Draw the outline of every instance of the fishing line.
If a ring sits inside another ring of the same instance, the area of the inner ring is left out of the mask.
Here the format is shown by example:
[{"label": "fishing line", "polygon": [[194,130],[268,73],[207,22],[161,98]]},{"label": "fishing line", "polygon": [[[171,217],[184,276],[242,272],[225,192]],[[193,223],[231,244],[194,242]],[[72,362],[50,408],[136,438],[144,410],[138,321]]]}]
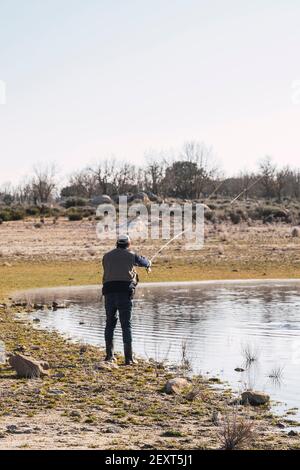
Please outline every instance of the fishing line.
[{"label": "fishing line", "polygon": [[150,260],[152,264],[153,261],[160,253],[165,248],[172,242],[176,239],[180,237],[182,235],[189,230],[191,230],[191,228],[188,228],[179,233],[162,246],[152,257]]},{"label": "fishing line", "polygon": [[246,188],[233,199],[230,203],[231,204],[237,200],[240,196],[249,190],[262,179],[264,178],[264,175],[248,186],[247,188]]}]

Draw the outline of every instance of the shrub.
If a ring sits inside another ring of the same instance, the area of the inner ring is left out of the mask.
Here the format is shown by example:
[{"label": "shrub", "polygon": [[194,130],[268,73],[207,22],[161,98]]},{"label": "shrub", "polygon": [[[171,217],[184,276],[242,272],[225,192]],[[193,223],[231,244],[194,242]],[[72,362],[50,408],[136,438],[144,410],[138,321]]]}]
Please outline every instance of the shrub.
[{"label": "shrub", "polygon": [[212,220],[214,215],[213,212],[207,211],[205,211],[204,216],[206,220],[210,221]]},{"label": "shrub", "polygon": [[0,218],[4,221],[13,221],[22,220],[25,216],[25,212],[23,208],[22,207],[18,208],[19,207],[14,208],[8,207],[4,207],[4,208],[0,210]]},{"label": "shrub", "polygon": [[292,230],[292,236],[296,238],[299,237],[300,237],[300,229],[298,227],[294,227]]},{"label": "shrub", "polygon": [[79,221],[83,219],[83,217],[81,213],[77,212],[78,213],[74,212],[73,213],[69,213],[68,217],[69,221]]},{"label": "shrub", "polygon": [[236,408],[232,413],[228,413],[224,418],[220,431],[218,432],[218,436],[221,442],[223,449],[228,450],[233,450],[242,447],[246,442],[249,446],[249,442],[253,439],[255,434],[254,429],[254,424],[249,418],[242,416],[238,416],[238,412]]},{"label": "shrub", "polygon": [[26,215],[31,216],[36,216],[40,215],[40,211],[38,207],[34,206],[31,206],[26,208]]},{"label": "shrub", "polygon": [[241,214],[237,212],[231,211],[229,214],[231,221],[234,224],[238,224],[240,223],[242,219]]},{"label": "shrub", "polygon": [[15,221],[19,220],[23,220],[25,216],[25,212],[24,209],[20,208],[22,209],[13,209],[11,212],[11,220]]},{"label": "shrub", "polygon": [[77,197],[71,197],[65,200],[64,206],[67,208],[74,207],[83,207],[87,205],[88,204],[88,200],[83,198]]},{"label": "shrub", "polygon": [[252,218],[261,219],[263,219],[271,216],[274,218],[281,218],[286,219],[288,215],[287,211],[279,207],[275,206],[260,206],[255,209],[253,215],[252,213]]},{"label": "shrub", "polygon": [[0,211],[0,217],[2,220],[3,221],[7,221],[11,220],[10,217],[10,212],[6,209],[4,209]]}]

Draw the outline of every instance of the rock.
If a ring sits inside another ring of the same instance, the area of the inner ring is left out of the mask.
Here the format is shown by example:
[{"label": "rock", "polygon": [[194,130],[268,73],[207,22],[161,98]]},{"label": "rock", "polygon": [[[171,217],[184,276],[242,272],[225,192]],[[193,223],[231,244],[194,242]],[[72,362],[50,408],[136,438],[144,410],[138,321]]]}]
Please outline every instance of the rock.
[{"label": "rock", "polygon": [[278,428],[283,429],[287,426],[283,423],[282,422],[278,422],[276,425]]},{"label": "rock", "polygon": [[112,204],[113,202],[109,195],[100,195],[98,196],[94,196],[96,197],[92,198],[91,202],[93,205],[97,205],[108,204]]},{"label": "rock", "polygon": [[36,323],[40,322],[40,319],[38,318],[33,318],[33,322],[37,322]]},{"label": "rock", "polygon": [[21,353],[26,351],[26,347],[23,345],[18,345],[14,350],[14,352],[21,352]]},{"label": "rock", "polygon": [[210,379],[209,377],[209,382],[216,383],[220,383],[221,382],[219,378],[217,377],[211,377]]},{"label": "rock", "polygon": [[30,434],[32,433],[32,429],[26,426],[22,428],[24,429],[20,429],[15,425],[9,425],[6,427],[6,431],[11,434]]},{"label": "rock", "polygon": [[94,365],[95,370],[105,370],[118,369],[119,367],[117,363],[113,362],[104,362],[104,361]]},{"label": "rock", "polygon": [[263,392],[249,390],[244,392],[243,392],[241,396],[241,402],[244,406],[248,404],[254,406],[258,406],[263,405],[269,403],[270,399],[269,395]]},{"label": "rock", "polygon": [[52,306],[53,310],[62,309],[67,308],[69,306],[65,303],[59,303],[55,301],[53,301]]},{"label": "rock", "polygon": [[13,302],[11,306],[14,307],[24,307],[24,308],[28,306],[28,303],[27,302],[15,301],[17,302]]},{"label": "rock", "polygon": [[63,395],[66,393],[62,390],[58,389],[49,389],[48,392],[48,394],[53,395]]},{"label": "rock", "polygon": [[43,305],[45,304],[34,303],[33,308],[36,310],[43,310],[45,306]]},{"label": "rock", "polygon": [[76,417],[80,418],[81,417],[81,413],[80,412],[76,410],[72,410],[71,412],[70,410],[69,416],[72,417]]},{"label": "rock", "polygon": [[150,202],[150,200],[148,196],[145,192],[140,192],[133,194],[129,196],[128,197],[128,202],[136,202],[140,201],[142,203],[146,204]]},{"label": "rock", "polygon": [[236,372],[244,372],[245,370],[245,369],[238,367],[234,369]]},{"label": "rock", "polygon": [[104,433],[114,434],[116,433],[120,433],[121,431],[120,427],[114,426],[109,426],[104,429],[103,430]]},{"label": "rock", "polygon": [[11,354],[9,358],[9,363],[16,372],[18,377],[23,378],[29,378],[27,379],[43,377],[48,375],[49,363],[42,361],[38,361],[31,357],[20,354]]},{"label": "rock", "polygon": [[294,437],[298,435],[298,433],[296,431],[292,430],[290,432],[289,430],[288,436]]},{"label": "rock", "polygon": [[17,431],[17,426],[15,425],[8,425],[6,428],[7,432],[12,433],[16,433]]},{"label": "rock", "polygon": [[300,229],[298,227],[294,227],[292,230],[292,237],[300,237]]},{"label": "rock", "polygon": [[186,389],[191,385],[186,378],[179,378],[175,378],[168,380],[166,384],[165,383],[164,391],[169,394],[179,394]]},{"label": "rock", "polygon": [[216,426],[217,426],[221,423],[222,419],[222,416],[220,412],[215,410],[214,410],[212,414],[212,423]]}]

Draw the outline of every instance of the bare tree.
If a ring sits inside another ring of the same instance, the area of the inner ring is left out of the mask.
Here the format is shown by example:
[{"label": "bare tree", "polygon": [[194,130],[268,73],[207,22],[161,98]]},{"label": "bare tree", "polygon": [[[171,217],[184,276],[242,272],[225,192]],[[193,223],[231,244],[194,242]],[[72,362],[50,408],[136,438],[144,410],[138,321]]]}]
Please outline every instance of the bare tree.
[{"label": "bare tree", "polygon": [[290,175],[291,175],[291,171],[289,167],[284,167],[276,172],[275,185],[275,189],[278,201],[281,202],[284,191],[288,188]]},{"label": "bare tree", "polygon": [[54,192],[57,186],[57,179],[56,181],[57,173],[57,169],[55,164],[46,165],[38,164],[34,166],[34,175],[31,182],[32,194],[35,205],[48,203],[52,198],[54,196]]},{"label": "bare tree", "polygon": [[204,143],[202,143],[195,141],[189,141],[184,143],[180,158],[189,162],[196,165],[195,168],[196,168],[195,173],[193,177],[193,187],[194,197],[198,199],[203,195],[207,185],[211,179],[215,178],[218,174],[218,167],[216,163],[212,148],[207,147]]},{"label": "bare tree", "polygon": [[97,194],[98,183],[97,178],[94,172],[89,169],[84,169],[72,175],[69,180],[68,185],[62,189],[61,194],[62,197],[80,197],[89,199]]},{"label": "bare tree", "polygon": [[144,171],[145,179],[145,187],[149,190],[155,194],[162,194],[162,183],[164,175],[164,166],[165,166],[164,162],[152,157],[148,158],[148,162]]},{"label": "bare tree", "polygon": [[272,161],[272,157],[267,156],[264,158],[259,162],[259,166],[262,177],[262,184],[264,188],[264,196],[268,198],[270,198],[274,197],[275,191],[276,166]]},{"label": "bare tree", "polygon": [[106,159],[102,162],[100,162],[96,165],[90,168],[90,171],[95,175],[98,187],[99,194],[111,194],[114,192],[116,184],[115,180],[116,178],[117,165],[116,161],[113,157],[112,159]]}]

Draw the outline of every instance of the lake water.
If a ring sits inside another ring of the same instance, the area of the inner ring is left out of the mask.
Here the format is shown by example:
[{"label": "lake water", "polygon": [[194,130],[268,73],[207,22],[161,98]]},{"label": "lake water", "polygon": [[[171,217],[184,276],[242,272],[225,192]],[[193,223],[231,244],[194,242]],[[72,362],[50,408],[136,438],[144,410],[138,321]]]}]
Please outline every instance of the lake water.
[{"label": "lake water", "polygon": [[[268,392],[274,401],[281,401],[275,408],[280,412],[300,407],[300,281],[242,281],[240,282],[209,282],[146,284],[139,286],[134,302],[133,326],[134,336],[134,350],[140,356],[177,363],[181,361],[182,353],[182,345],[186,344],[187,354],[195,373],[208,374],[228,382],[234,390],[239,391],[249,387]],[[40,319],[39,327],[56,330],[71,338],[95,345],[104,346],[105,313],[99,287],[47,289],[30,291],[25,295],[32,300],[43,302],[68,299],[72,302],[68,308],[55,311],[36,311],[31,317]],[[122,351],[121,331],[119,325],[116,331],[116,350]],[[248,365],[245,358],[245,349],[256,359]],[[300,412],[295,410],[291,418],[300,420]],[[245,372],[236,372],[235,368],[243,368]]]}]

